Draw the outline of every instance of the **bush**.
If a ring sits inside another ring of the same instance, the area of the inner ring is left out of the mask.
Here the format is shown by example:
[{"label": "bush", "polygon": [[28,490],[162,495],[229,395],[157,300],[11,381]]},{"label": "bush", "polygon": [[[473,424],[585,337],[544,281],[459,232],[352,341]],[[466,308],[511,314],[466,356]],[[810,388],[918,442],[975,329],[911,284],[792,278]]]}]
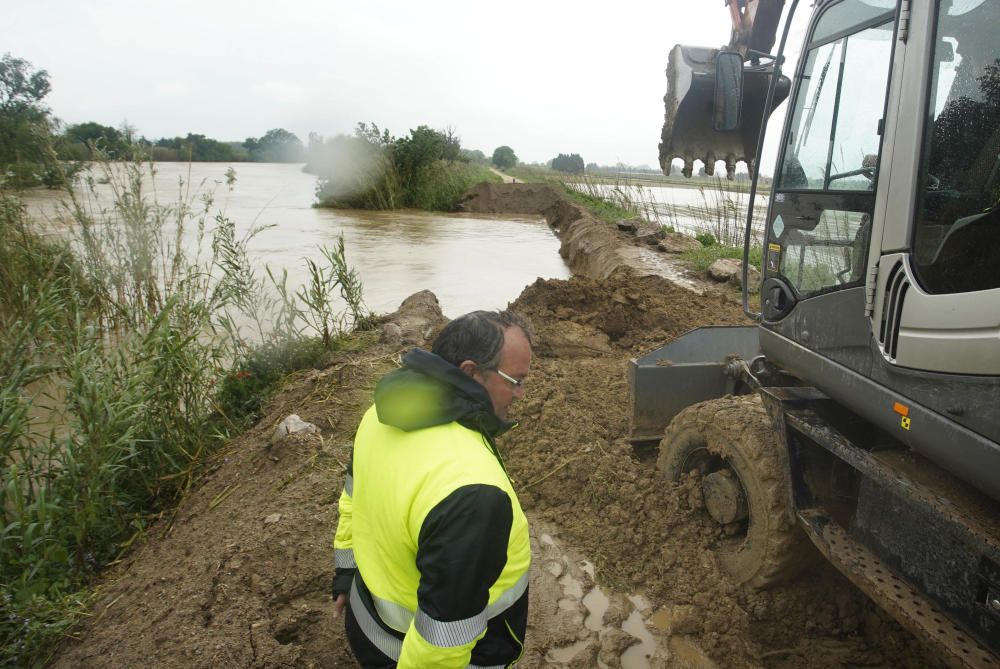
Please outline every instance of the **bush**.
[{"label": "bush", "polygon": [[718,244],[718,242],[713,234],[709,232],[699,232],[695,234],[695,239],[701,243],[705,247],[709,247],[714,246]]},{"label": "bush", "polygon": [[315,137],[311,138],[309,162],[305,169],[318,174],[317,198],[320,206],[367,209],[391,209],[407,207],[436,211],[451,211],[472,185],[484,181],[501,181],[499,177],[483,165],[460,159],[462,154],[458,138],[450,131],[438,131],[422,125],[411,131],[409,137],[395,138],[375,125],[359,123],[353,138],[341,135],[325,141]]}]

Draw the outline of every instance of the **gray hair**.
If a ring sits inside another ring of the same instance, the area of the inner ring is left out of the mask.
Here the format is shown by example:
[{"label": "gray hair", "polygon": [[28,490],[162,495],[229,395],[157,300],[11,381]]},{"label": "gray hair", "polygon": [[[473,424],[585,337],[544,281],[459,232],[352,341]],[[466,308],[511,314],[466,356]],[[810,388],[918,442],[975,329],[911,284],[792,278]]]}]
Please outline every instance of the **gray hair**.
[{"label": "gray hair", "polygon": [[484,369],[496,369],[499,363],[501,350],[504,342],[504,333],[510,327],[518,327],[524,332],[530,344],[533,338],[530,322],[523,316],[515,312],[505,310],[501,311],[474,311],[454,319],[445,326],[434,341],[432,352],[455,366],[466,360],[471,360]]}]

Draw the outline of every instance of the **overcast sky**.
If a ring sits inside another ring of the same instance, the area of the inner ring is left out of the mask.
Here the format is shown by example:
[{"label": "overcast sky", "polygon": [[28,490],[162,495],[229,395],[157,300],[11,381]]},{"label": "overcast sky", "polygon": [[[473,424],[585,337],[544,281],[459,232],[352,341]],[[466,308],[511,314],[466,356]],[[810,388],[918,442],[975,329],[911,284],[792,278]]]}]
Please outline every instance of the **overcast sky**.
[{"label": "overcast sky", "polygon": [[222,140],[242,140],[282,126],[305,140],[310,130],[326,136],[351,132],[358,121],[373,121],[398,136],[419,125],[455,129],[465,147],[491,153],[498,145],[509,144],[523,162],[545,162],[560,153],[580,153],[586,162],[656,165],[668,52],[677,43],[719,47],[728,41],[730,25],[722,0],[591,1],[513,0],[486,3],[467,0],[390,1],[288,0],[281,2],[193,0],[3,0],[0,49],[48,71],[52,85],[48,106],[66,123],[93,121],[118,127],[124,119],[148,139],[198,133]]}]

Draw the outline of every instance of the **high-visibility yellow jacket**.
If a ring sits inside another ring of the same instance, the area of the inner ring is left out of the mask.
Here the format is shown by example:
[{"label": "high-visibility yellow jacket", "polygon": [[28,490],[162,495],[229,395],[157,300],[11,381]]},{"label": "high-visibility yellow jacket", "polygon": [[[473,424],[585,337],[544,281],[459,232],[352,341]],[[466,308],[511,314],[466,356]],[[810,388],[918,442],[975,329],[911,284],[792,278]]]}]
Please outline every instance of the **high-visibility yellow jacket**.
[{"label": "high-visibility yellow jacket", "polygon": [[334,543],[339,588],[344,591],[350,578],[350,612],[369,643],[403,667],[506,667],[521,655],[527,616],[527,586],[530,551],[527,522],[492,438],[512,425],[494,416],[486,389],[437,356],[415,348],[404,357],[404,367],[382,378],[376,390],[376,403],[364,416],[357,432],[350,471],[339,503],[340,517]]}]

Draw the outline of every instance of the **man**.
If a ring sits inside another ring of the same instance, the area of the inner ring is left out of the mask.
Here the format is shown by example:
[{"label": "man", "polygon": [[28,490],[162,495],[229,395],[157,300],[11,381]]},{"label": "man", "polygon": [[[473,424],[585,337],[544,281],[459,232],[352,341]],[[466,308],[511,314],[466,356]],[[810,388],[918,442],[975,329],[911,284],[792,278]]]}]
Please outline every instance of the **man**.
[{"label": "man", "polygon": [[336,615],[347,609],[345,628],[354,654],[363,667],[504,667],[516,662],[522,653],[527,614],[530,550],[527,524],[496,446],[495,438],[517,424],[506,420],[511,403],[522,396],[532,357],[529,327],[514,313],[476,311],[451,321],[435,340],[431,353],[415,348],[403,357],[403,367],[384,376],[376,385],[374,406],[363,417],[355,439],[352,460],[339,504],[340,518],[334,541],[336,571],[333,587]]}]

